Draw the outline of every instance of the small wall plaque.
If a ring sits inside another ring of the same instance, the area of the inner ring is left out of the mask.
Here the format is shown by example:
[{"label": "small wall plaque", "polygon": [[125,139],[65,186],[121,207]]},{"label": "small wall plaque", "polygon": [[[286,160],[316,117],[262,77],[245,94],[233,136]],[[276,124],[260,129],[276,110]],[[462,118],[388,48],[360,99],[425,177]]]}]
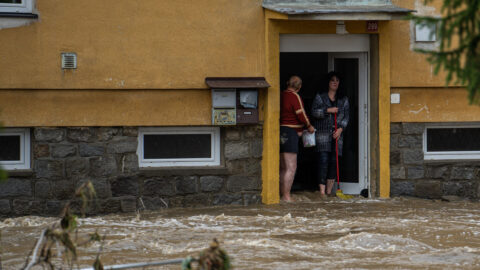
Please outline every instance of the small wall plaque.
[{"label": "small wall plaque", "polygon": [[215,125],[236,125],[236,109],[219,109],[213,108],[212,111],[212,124]]},{"label": "small wall plaque", "polygon": [[378,32],[378,21],[367,21],[366,24],[366,31],[369,32]]}]

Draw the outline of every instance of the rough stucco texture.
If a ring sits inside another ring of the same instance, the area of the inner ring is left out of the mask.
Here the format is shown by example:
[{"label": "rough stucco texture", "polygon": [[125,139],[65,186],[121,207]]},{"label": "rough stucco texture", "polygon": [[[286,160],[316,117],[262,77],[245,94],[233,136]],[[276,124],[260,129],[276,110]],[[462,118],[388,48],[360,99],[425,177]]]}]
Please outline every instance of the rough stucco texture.
[{"label": "rough stucco texture", "polygon": [[[204,78],[208,76],[262,76],[264,72],[264,27],[262,1],[240,0],[236,1],[222,0],[201,0],[193,2],[188,0],[166,1],[149,0],[139,1],[122,1],[110,0],[102,1],[84,0],[80,1],[66,0],[64,1],[36,1],[40,20],[27,26],[0,30],[0,39],[4,41],[0,45],[0,58],[3,68],[0,74],[1,88],[5,89],[46,88],[50,89],[63,88],[69,89],[84,88],[91,89],[132,88],[175,88],[180,89],[205,88]],[[75,52],[78,56],[78,68],[73,72],[65,72],[61,70],[60,52]]]},{"label": "rough stucco texture", "polygon": [[108,125],[112,126],[133,125],[157,126],[186,125],[211,125],[211,98],[209,90],[83,90],[44,90],[40,91],[0,90],[0,120],[4,126],[10,127],[19,126],[31,127],[40,126],[103,126]]},{"label": "rough stucco texture", "polygon": [[429,89],[421,88],[392,88],[391,93],[400,93],[400,104],[390,104],[391,118],[391,122],[468,122],[480,120],[480,106],[476,105],[469,105],[467,97],[467,91],[461,88],[433,88]]}]

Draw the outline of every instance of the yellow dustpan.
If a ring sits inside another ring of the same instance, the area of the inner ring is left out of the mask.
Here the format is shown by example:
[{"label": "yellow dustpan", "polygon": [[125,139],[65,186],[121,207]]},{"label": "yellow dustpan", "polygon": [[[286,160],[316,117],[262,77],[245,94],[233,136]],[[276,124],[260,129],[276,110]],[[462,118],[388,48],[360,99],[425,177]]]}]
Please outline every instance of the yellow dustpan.
[{"label": "yellow dustpan", "polygon": [[[339,176],[339,167],[338,148],[338,139],[337,137],[335,141],[336,147],[336,160],[337,178],[337,188],[336,195],[338,198],[346,200],[347,199],[352,199],[353,197],[354,196],[350,195],[343,194],[342,190],[340,189]],[[337,115],[335,112],[335,133],[337,130]]]}]

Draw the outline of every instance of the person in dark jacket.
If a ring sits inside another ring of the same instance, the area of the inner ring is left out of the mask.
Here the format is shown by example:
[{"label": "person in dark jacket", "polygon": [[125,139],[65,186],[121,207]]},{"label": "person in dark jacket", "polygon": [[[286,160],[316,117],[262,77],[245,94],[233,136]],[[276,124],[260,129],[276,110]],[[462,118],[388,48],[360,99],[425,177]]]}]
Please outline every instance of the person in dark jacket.
[{"label": "person in dark jacket", "polygon": [[[338,73],[332,71],[327,75],[328,83],[328,92],[317,93],[312,105],[312,110],[313,124],[316,130],[316,144],[315,149],[317,160],[317,179],[321,196],[326,198],[326,195],[330,195],[336,178],[336,145],[335,141],[338,140],[338,155],[342,156],[343,140],[343,132],[347,127],[349,120],[349,105],[348,98],[339,91],[339,86],[340,82]],[[335,113],[337,122],[337,129],[335,132]]]},{"label": "person in dark jacket", "polygon": [[287,89],[282,92],[281,97],[280,120],[280,187],[281,199],[287,202],[291,202],[292,200],[290,192],[294,179],[297,166],[297,158],[299,138],[301,135],[304,128],[308,129],[308,132],[313,133],[314,129],[309,120],[305,111],[303,102],[301,98],[298,94],[302,85],[302,81],[300,77],[296,76],[292,76],[287,83]]}]

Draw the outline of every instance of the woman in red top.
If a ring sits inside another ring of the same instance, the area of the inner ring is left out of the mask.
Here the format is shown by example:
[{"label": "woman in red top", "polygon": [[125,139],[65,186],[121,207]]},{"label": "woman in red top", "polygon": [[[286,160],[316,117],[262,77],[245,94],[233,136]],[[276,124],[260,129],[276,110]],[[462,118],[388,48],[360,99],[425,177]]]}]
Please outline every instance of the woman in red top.
[{"label": "woman in red top", "polygon": [[291,202],[292,200],[290,192],[294,179],[297,163],[297,158],[299,138],[305,126],[311,134],[315,131],[309,120],[305,112],[303,102],[298,94],[302,85],[302,80],[297,76],[292,76],[287,83],[287,89],[282,92],[281,97],[280,128],[280,187],[281,197],[283,201]]}]

